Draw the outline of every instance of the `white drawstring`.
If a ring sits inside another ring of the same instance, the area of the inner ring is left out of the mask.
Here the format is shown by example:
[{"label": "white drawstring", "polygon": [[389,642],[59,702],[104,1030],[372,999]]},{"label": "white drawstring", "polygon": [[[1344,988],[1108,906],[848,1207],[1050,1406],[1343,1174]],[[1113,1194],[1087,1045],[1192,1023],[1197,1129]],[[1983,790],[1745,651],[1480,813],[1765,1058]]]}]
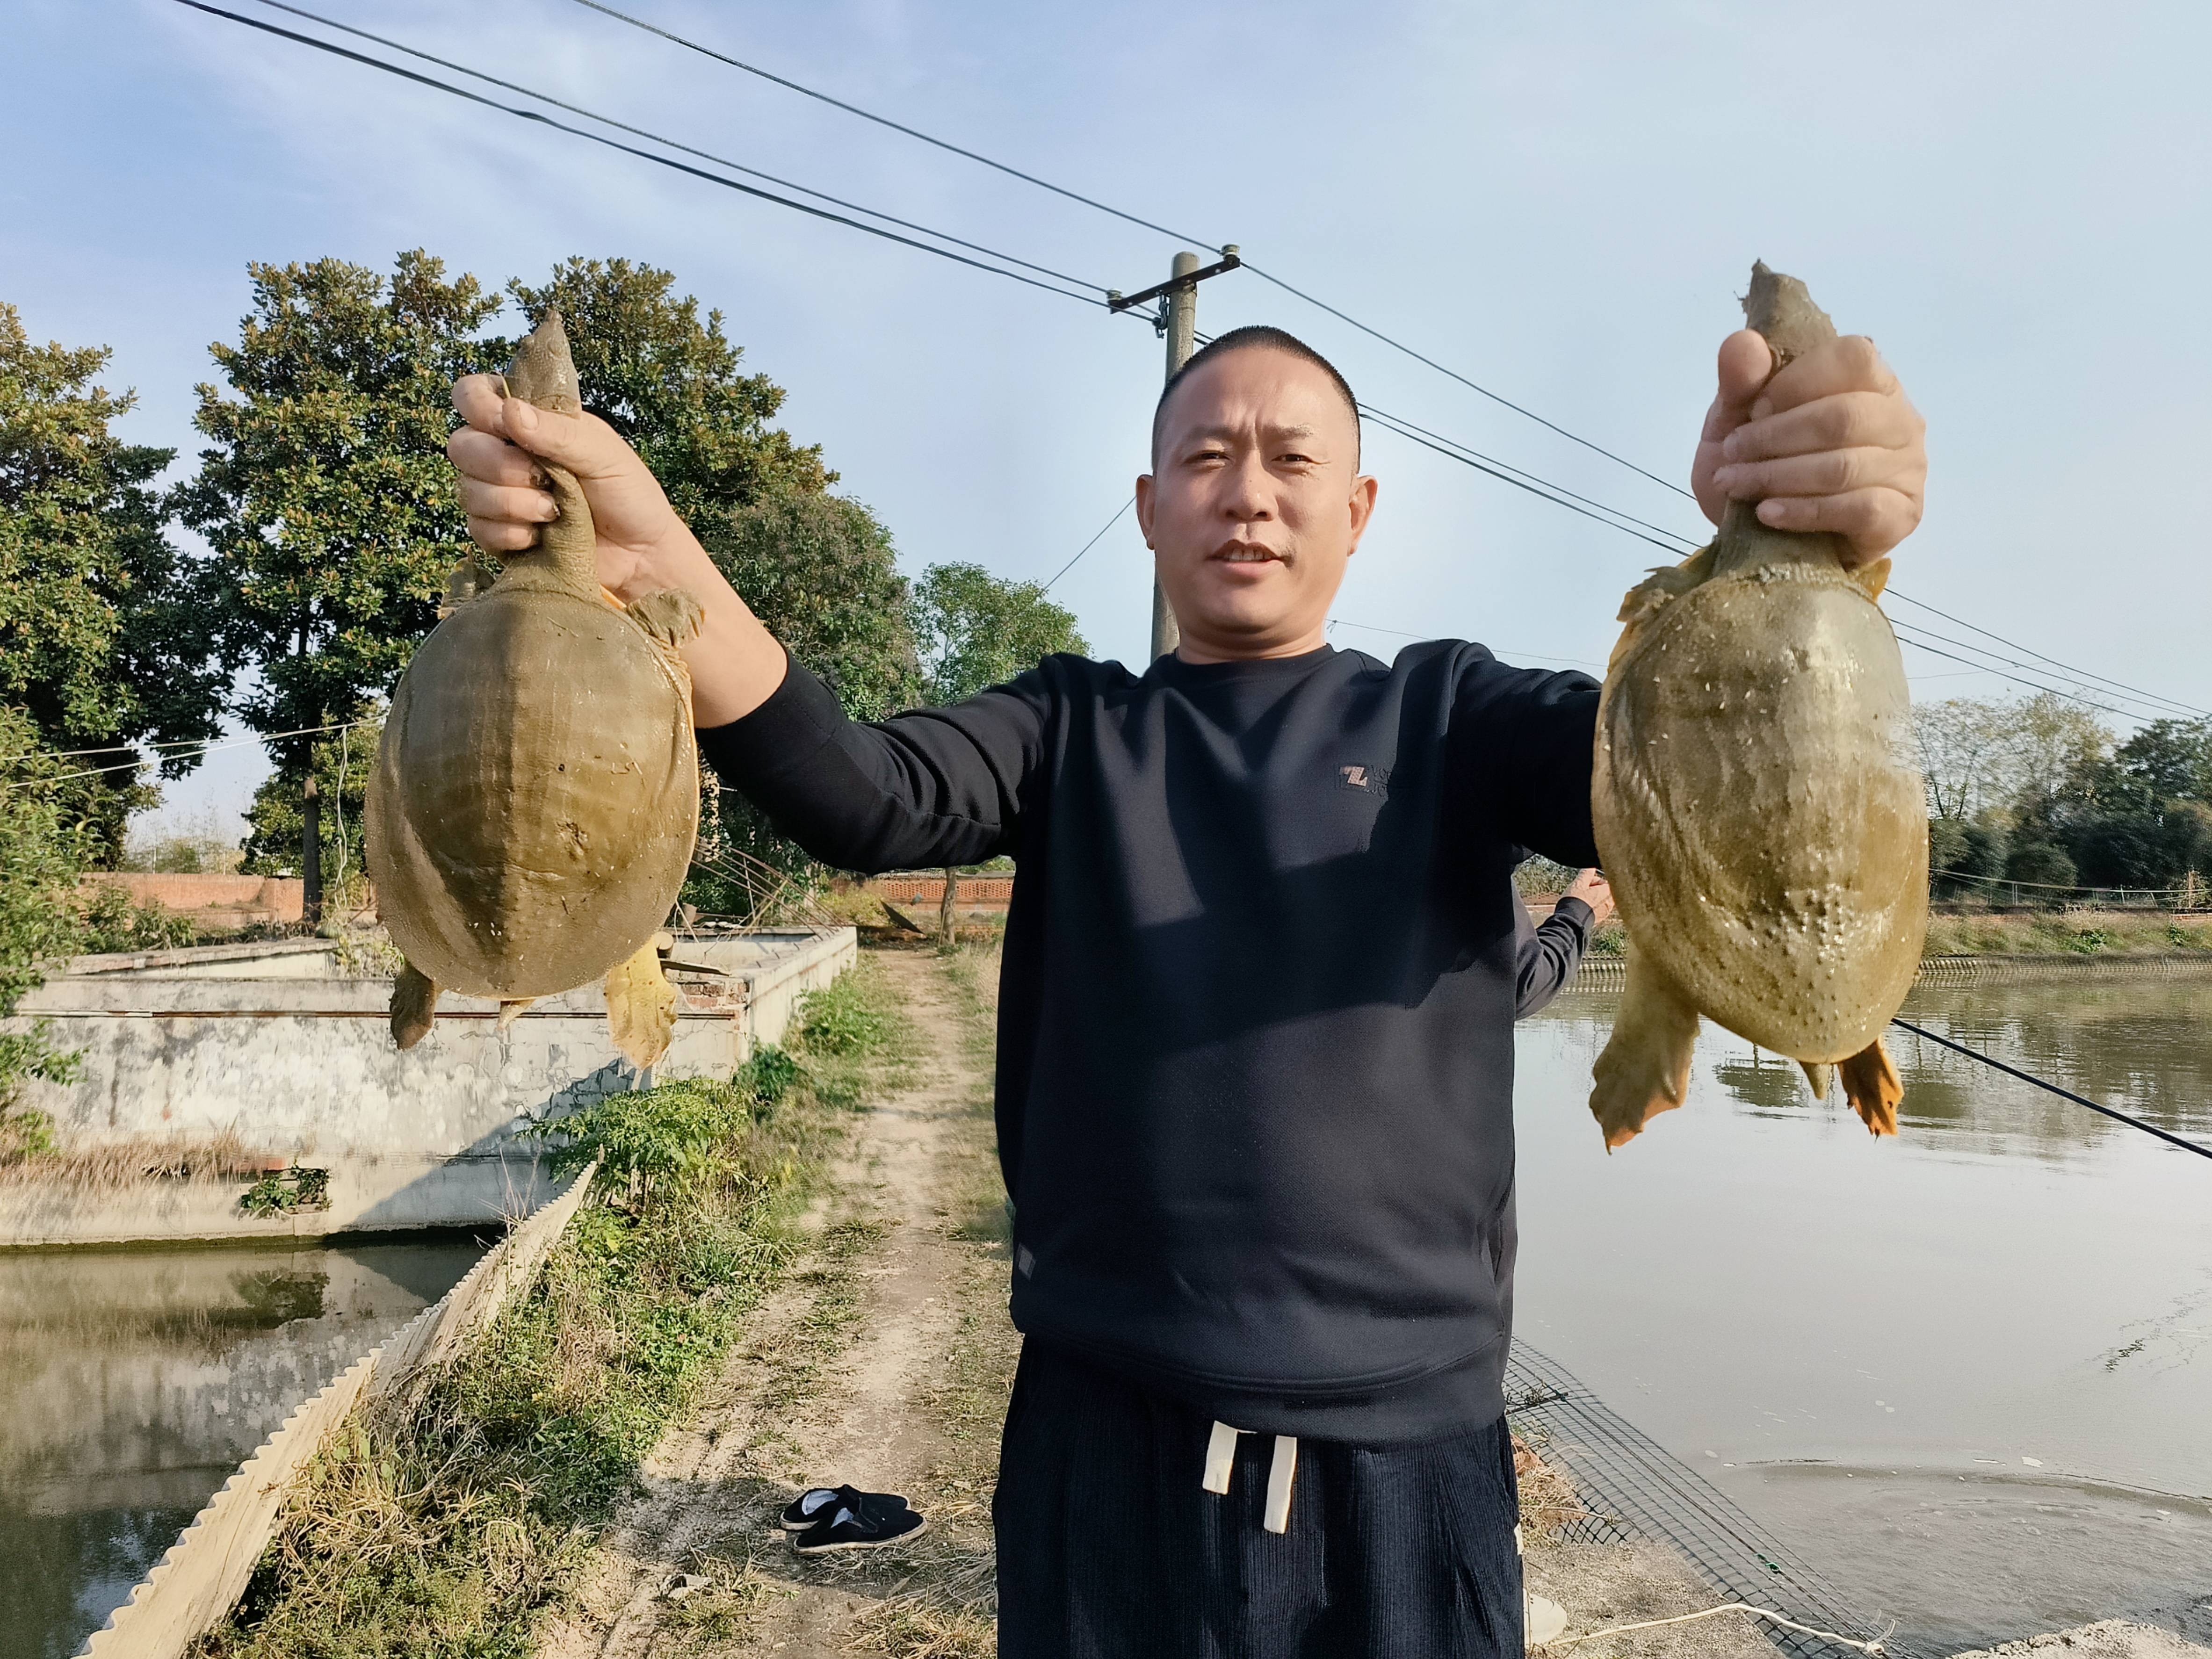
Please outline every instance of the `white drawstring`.
[{"label": "white drawstring", "polygon": [[1286,1533],[1297,1457],[1297,1442],[1294,1437],[1277,1436],[1275,1439],[1268,1484],[1263,1526],[1267,1531],[1279,1534]]},{"label": "white drawstring", "polygon": [[[1269,1474],[1263,1522],[1266,1530],[1279,1534],[1286,1534],[1297,1458],[1297,1442],[1293,1436],[1276,1436]],[[1224,1496],[1230,1488],[1237,1439],[1243,1431],[1216,1420],[1211,1428],[1202,1486],[1206,1492]]]}]

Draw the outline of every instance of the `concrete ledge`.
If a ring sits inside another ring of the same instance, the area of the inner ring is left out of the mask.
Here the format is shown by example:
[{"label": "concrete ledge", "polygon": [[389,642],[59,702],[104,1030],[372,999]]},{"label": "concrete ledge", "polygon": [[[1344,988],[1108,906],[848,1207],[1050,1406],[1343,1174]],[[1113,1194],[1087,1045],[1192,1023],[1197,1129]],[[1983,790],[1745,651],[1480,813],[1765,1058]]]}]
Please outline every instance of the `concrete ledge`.
[{"label": "concrete ledge", "polygon": [[[518,1138],[534,1122],[637,1085],[639,1074],[613,1046],[597,984],[537,1001],[501,1030],[495,1000],[443,995],[432,1033],[403,1054],[388,1034],[389,981],[322,977],[322,970],[259,977],[265,945],[146,953],[128,967],[108,960],[55,978],[27,995],[0,1030],[21,1030],[37,1019],[83,1058],[76,1084],[28,1085],[21,1101],[50,1115],[67,1152],[229,1133],[252,1150],[330,1172],[326,1207],[266,1218],[238,1209],[246,1182],[136,1182],[104,1190],[19,1176],[0,1182],[0,1247],[205,1238],[283,1237],[497,1222],[530,1211],[545,1197],[536,1143]],[[856,959],[857,937],[850,929],[683,938],[671,962],[679,1001],[676,1033],[658,1077],[727,1077],[758,1044],[781,1042],[805,993],[828,984]],[[328,941],[281,941],[276,960],[307,964],[330,960]]]}]

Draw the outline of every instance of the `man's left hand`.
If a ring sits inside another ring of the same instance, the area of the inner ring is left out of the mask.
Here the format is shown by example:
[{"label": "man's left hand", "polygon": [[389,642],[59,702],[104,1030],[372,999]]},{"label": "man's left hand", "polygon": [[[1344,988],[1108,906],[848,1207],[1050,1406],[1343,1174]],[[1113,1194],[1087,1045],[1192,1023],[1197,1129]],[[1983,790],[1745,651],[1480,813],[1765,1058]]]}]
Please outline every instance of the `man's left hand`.
[{"label": "man's left hand", "polygon": [[1778,530],[1836,532],[1845,544],[1845,562],[1856,566],[1884,556],[1916,527],[1922,514],[1926,469],[1923,421],[1869,338],[1846,336],[1807,353],[1775,373],[1772,353],[1763,336],[1745,329],[1723,340],[1718,356],[1718,392],[1705,420],[1692,465],[1692,488],[1701,507],[1716,525],[1730,499],[1756,501],[1759,521]]}]

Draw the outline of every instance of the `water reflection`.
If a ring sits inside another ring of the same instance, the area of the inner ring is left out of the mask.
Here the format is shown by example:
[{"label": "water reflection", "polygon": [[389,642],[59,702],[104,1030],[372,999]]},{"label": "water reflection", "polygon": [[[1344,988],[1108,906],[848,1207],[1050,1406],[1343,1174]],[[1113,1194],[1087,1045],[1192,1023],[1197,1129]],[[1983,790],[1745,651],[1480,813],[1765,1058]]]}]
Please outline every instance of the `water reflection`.
[{"label": "water reflection", "polygon": [[[1516,1104],[1522,1238],[1517,1319],[1524,1333],[1876,1612],[1903,1620],[1902,1638],[1943,1652],[2212,1595],[2212,1164],[1902,1031],[1888,1034],[1907,1091],[1898,1139],[1873,1140],[1838,1097],[1816,1103],[1796,1064],[1705,1026],[1686,1103],[1609,1158],[1587,1109],[1590,1066],[1609,1034],[1614,997],[1579,993],[1520,1028]],[[2212,978],[1939,987],[1915,993],[1906,1018],[2177,1133],[2212,1145]]]},{"label": "water reflection", "polygon": [[102,1621],[241,1460],[338,1370],[449,1288],[480,1254],[480,1243],[456,1237],[429,1243],[375,1244],[340,1250],[260,1249],[25,1253],[0,1255],[0,1659],[64,1659]]}]

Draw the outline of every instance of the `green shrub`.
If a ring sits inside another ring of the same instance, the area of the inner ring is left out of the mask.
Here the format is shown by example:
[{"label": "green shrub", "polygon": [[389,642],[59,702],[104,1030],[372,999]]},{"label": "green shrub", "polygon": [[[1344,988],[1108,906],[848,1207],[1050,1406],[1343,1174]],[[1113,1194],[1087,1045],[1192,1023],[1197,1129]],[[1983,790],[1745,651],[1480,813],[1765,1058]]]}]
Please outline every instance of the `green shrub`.
[{"label": "green shrub", "polygon": [[154,900],[136,903],[127,888],[115,882],[98,884],[83,912],[81,949],[94,954],[180,948],[193,944],[197,933],[191,919]]},{"label": "green shrub", "polygon": [[726,1082],[689,1079],[644,1091],[613,1095],[565,1115],[537,1121],[525,1133],[532,1139],[554,1144],[550,1164],[556,1177],[573,1174],[598,1159],[601,1189],[622,1192],[642,1206],[693,1187],[726,1162],[730,1143],[750,1126],[753,1104],[749,1092]]}]

